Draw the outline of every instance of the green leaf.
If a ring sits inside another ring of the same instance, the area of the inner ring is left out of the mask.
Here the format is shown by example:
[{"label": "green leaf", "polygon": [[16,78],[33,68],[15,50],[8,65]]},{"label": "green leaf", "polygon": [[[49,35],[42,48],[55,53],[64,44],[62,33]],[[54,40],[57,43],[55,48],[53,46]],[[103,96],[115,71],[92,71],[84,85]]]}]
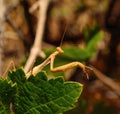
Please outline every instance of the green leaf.
[{"label": "green leaf", "polygon": [[[3,87],[2,90],[1,94],[4,94],[4,92],[8,93],[6,97],[5,95],[3,100],[1,95],[1,103],[2,109],[0,106],[0,112],[4,114],[10,114],[10,110],[9,109],[10,103],[12,103],[14,107],[15,114],[58,114],[62,113],[73,108],[75,103],[79,97],[83,89],[82,84],[75,82],[64,82],[63,78],[61,77],[56,77],[58,78],[48,80],[46,75],[45,72],[40,72],[35,76],[31,76],[27,79],[25,78],[25,74],[23,70],[22,69],[18,69],[18,70],[10,72],[9,72],[7,80],[2,80],[0,83],[1,83],[0,87],[2,87],[2,85],[4,85],[4,89]],[[11,87],[9,83],[11,83],[12,86]],[[11,91],[10,92],[10,93],[7,92]]]},{"label": "green leaf", "polygon": [[101,40],[104,36],[104,35],[103,31],[99,31],[99,32],[95,34],[91,40],[89,42],[87,46],[87,52],[89,52],[89,54],[93,55],[95,52],[97,50],[99,41],[101,41]]},{"label": "green leaf", "polygon": [[64,58],[66,58],[77,61],[85,61],[87,59],[92,57],[92,56],[96,51],[96,49],[97,51],[99,40],[100,42],[103,37],[104,36],[103,31],[100,31],[94,35],[88,43],[86,48],[82,49],[77,47],[71,46],[68,48],[63,48],[63,49],[65,53],[62,55],[60,55]]},{"label": "green leaf", "polygon": [[15,94],[14,94],[16,91],[16,89],[14,85],[12,85],[12,83],[10,81],[2,79],[0,79],[0,114],[9,114],[10,112],[10,103],[12,103],[13,99]]},{"label": "green leaf", "polygon": [[72,61],[83,61],[89,58],[89,57],[88,53],[86,49],[79,48],[75,46],[71,46],[69,47],[63,48],[64,52],[65,53],[60,56],[61,58],[65,58]]}]

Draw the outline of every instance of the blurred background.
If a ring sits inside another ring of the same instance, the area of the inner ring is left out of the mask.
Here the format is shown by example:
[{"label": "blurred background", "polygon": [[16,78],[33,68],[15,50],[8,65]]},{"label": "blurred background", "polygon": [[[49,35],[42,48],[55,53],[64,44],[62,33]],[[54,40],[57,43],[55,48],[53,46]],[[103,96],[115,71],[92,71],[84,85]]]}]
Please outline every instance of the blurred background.
[{"label": "blurred background", "polygon": [[[58,76],[59,75],[63,75],[65,79],[82,83],[84,87],[82,95],[80,98],[76,108],[68,112],[63,113],[66,114],[120,114],[120,31],[120,0],[50,0],[47,8],[46,17],[42,38],[42,43],[38,46],[42,47],[42,50],[47,57],[53,52],[54,52],[56,47],[59,46],[65,51],[63,55],[57,56],[55,62],[55,66],[59,66],[75,61],[79,61],[89,66],[92,66],[99,70],[96,75],[90,71],[88,71],[89,75],[89,80],[86,78],[79,68],[75,68],[61,73],[51,73],[49,67],[50,66],[45,67],[46,72],[50,75]],[[13,66],[19,67],[25,65],[36,37],[37,32],[38,21],[43,17],[39,15],[39,11],[43,9],[41,7],[37,7],[39,0],[0,0],[0,11],[1,9],[0,18],[0,76],[4,75],[8,70],[13,68]],[[34,65],[40,64],[46,58],[37,57]],[[30,8],[35,5],[35,9],[30,13]],[[116,85],[118,85],[119,89],[111,88]],[[101,80],[100,75],[104,75],[107,79],[101,76],[102,78]],[[14,65],[10,65],[12,60]],[[113,83],[109,82],[109,79],[112,80]],[[46,1],[48,0],[43,0],[43,2]]]}]

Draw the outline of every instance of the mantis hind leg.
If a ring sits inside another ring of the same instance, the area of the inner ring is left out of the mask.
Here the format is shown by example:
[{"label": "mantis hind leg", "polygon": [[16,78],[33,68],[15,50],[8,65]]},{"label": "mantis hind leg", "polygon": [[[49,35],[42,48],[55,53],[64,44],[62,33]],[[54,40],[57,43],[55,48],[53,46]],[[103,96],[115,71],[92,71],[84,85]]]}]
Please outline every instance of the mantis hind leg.
[{"label": "mantis hind leg", "polygon": [[13,69],[17,69],[15,67],[14,61],[12,60],[11,60],[8,65],[5,71],[1,77],[4,78],[6,78],[6,76],[8,72],[11,67],[11,65]]}]

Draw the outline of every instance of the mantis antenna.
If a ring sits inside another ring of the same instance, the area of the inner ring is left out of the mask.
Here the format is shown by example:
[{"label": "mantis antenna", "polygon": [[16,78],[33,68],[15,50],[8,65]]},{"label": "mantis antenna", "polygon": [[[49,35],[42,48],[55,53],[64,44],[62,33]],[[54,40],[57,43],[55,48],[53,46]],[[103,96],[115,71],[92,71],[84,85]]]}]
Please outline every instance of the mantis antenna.
[{"label": "mantis antenna", "polygon": [[66,23],[65,27],[64,32],[61,39],[60,46],[58,47],[61,47],[63,42],[64,37],[68,27]]}]

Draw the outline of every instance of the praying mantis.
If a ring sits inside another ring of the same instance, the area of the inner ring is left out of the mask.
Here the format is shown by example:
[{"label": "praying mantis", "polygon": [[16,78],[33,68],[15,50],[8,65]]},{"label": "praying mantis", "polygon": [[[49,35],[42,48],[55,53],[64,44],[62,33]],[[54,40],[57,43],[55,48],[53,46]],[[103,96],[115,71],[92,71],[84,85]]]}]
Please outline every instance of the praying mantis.
[{"label": "praying mantis", "polygon": [[86,66],[80,62],[76,61],[77,62],[72,62],[61,66],[57,67],[54,68],[54,61],[56,56],[65,52],[60,48],[62,47],[57,47],[55,53],[54,51],[51,55],[50,54],[48,58],[39,65],[35,67],[30,71],[27,73],[26,74],[26,78],[29,78],[31,74],[35,75],[36,74],[41,70],[48,64],[50,63],[50,70],[53,72],[57,72],[64,71],[71,68],[76,67],[80,67],[78,68],[82,69],[83,72],[87,77],[88,78],[87,68],[88,70],[92,70],[92,68],[87,66]]},{"label": "praying mantis", "polygon": [[[35,75],[36,74],[43,69],[46,65],[50,64],[50,71],[53,72],[59,72],[64,71],[68,69],[70,69],[74,67],[80,67],[78,68],[82,69],[83,73],[86,75],[87,79],[89,79],[88,75],[87,70],[92,70],[90,71],[94,70],[90,67],[88,66],[86,66],[80,62],[77,61],[66,64],[58,67],[54,67],[54,61],[57,55],[64,53],[64,52],[61,47],[57,47],[56,50],[56,51],[49,55],[50,56],[39,65],[34,67],[33,69],[28,72],[24,72],[26,73],[26,78],[28,78],[32,75]],[[14,67],[14,62],[12,61],[9,66],[7,69],[8,71],[8,69],[12,63]],[[6,71],[3,76],[4,78],[6,73]],[[15,70],[15,67],[14,68]]]}]

